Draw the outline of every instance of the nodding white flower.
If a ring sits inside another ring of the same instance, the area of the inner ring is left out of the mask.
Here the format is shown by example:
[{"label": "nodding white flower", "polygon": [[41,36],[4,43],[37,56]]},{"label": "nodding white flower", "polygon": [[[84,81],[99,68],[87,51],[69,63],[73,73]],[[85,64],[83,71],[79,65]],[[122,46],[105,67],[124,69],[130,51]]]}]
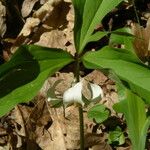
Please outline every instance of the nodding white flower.
[{"label": "nodding white flower", "polygon": [[83,106],[84,106],[84,102],[82,100],[82,90],[83,82],[81,81],[75,84],[75,85],[64,92],[63,97],[64,105],[67,106],[67,105],[75,102],[81,104]]},{"label": "nodding white flower", "polygon": [[59,99],[55,98],[48,97],[47,101],[49,102],[52,101],[57,100]]},{"label": "nodding white flower", "polygon": [[[84,106],[84,103],[82,99],[82,92],[83,84],[83,80],[77,83],[72,87],[65,91],[63,95],[63,100],[65,107],[69,104],[75,103],[82,104],[80,105]],[[92,98],[92,100],[98,98],[99,96],[99,98],[101,97],[102,98],[104,94],[103,95],[103,91],[102,88],[98,85],[90,83]]]},{"label": "nodding white flower", "polygon": [[104,94],[102,88],[98,85],[90,83],[92,94],[92,99],[94,99],[99,97],[103,98],[104,96]]},{"label": "nodding white flower", "polygon": [[49,102],[52,100],[51,97],[48,97],[47,100]]}]

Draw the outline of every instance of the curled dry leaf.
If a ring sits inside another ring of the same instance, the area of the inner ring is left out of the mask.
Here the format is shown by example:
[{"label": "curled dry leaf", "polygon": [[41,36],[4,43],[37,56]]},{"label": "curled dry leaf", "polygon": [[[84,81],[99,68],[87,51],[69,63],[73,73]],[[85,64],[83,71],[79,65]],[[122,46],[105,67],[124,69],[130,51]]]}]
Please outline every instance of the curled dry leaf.
[{"label": "curled dry leaf", "polygon": [[0,37],[3,37],[6,31],[5,17],[6,15],[6,9],[4,5],[3,6],[1,0],[0,2]]},{"label": "curled dry leaf", "polygon": [[112,150],[111,146],[109,145],[105,142],[105,143],[93,146],[91,149],[88,150]]},{"label": "curled dry leaf", "polygon": [[63,0],[66,2],[71,2],[71,0]]},{"label": "curled dry leaf", "polygon": [[49,112],[51,117],[53,121],[52,125],[51,126],[48,130],[51,136],[51,140],[48,144],[47,142],[47,145],[43,145],[45,146],[41,148],[43,149],[46,150],[65,150],[67,149],[65,139],[65,135],[64,137],[65,131],[64,119],[63,112],[63,108],[56,109],[50,108],[49,107]]},{"label": "curled dry leaf", "polygon": [[[40,147],[45,150],[46,150],[45,148],[51,141],[51,137],[49,132],[48,131],[49,128],[52,123],[51,117],[50,116],[48,112],[46,104],[42,96],[38,95],[35,99],[36,100],[32,107],[28,105],[28,106],[23,105],[19,105],[15,107],[15,108],[12,112],[10,117],[14,120],[15,120],[14,129],[17,134],[17,146],[20,147],[26,142],[23,137],[25,137],[35,143],[35,141],[38,145]],[[28,147],[28,149],[35,149],[34,147],[30,148]],[[29,144],[28,142],[28,146],[31,146]],[[19,129],[18,127],[19,124]],[[20,141],[19,139],[20,137]]]},{"label": "curled dry leaf", "polygon": [[[150,16],[147,22],[147,28],[149,29],[147,29],[149,32],[150,33]],[[149,52],[150,50],[150,35],[149,36],[148,49]]]},{"label": "curled dry leaf", "polygon": [[40,4],[43,4],[47,2],[49,0],[40,0]]},{"label": "curled dry leaf", "polygon": [[56,48],[60,48],[64,49],[65,48],[64,46],[66,42],[66,40],[65,36],[63,32],[58,30],[53,30],[49,32],[45,32],[41,35],[40,40],[35,44],[43,46]]},{"label": "curled dry leaf", "polygon": [[41,7],[39,7],[41,8],[37,10],[33,15],[33,16],[38,18],[43,19],[43,18],[45,15],[53,10],[53,6],[54,6],[60,3],[62,0],[49,0]]},{"label": "curled dry leaf", "polygon": [[129,146],[127,147],[118,147],[117,150],[131,150],[131,147]]},{"label": "curled dry leaf", "polygon": [[30,35],[30,34],[34,28],[35,27],[39,25],[40,21],[38,18],[27,18],[26,22],[20,34],[21,35],[25,36],[25,37],[29,35]]},{"label": "curled dry leaf", "polygon": [[[56,2],[55,0],[51,1],[49,0],[49,7],[52,9],[47,9],[47,11],[45,11],[45,9],[43,7],[45,4],[38,9],[33,15],[34,16],[27,19],[25,24],[22,30],[16,40],[12,48],[11,47],[11,52],[13,53],[15,52],[17,47],[18,47],[22,44],[30,43],[32,42],[33,43],[38,42],[35,44],[39,44],[43,46],[50,47],[54,47],[59,48],[66,49],[65,44],[66,44],[68,40],[66,37],[66,33],[63,32],[63,30],[61,34],[58,29],[61,26],[66,26],[63,24],[67,23],[66,19],[66,14],[68,13],[69,5],[66,6],[66,3],[62,2],[63,3],[58,3],[61,2],[60,0]],[[50,24],[47,24],[47,20],[49,20]],[[35,15],[36,13],[40,12],[39,15]],[[57,27],[57,30],[52,31],[52,29],[56,29]],[[32,35],[29,37],[27,36]],[[46,33],[43,32],[47,31],[46,32]]]},{"label": "curled dry leaf", "polygon": [[148,19],[146,28],[142,27],[138,24],[133,24],[132,27],[132,31],[136,38],[135,37],[134,43],[135,51],[139,58],[144,62],[148,61],[147,60],[147,56],[148,58],[150,55],[150,19]]},{"label": "curled dry leaf", "polygon": [[67,41],[66,45],[67,51],[71,53],[73,55],[75,55],[76,49],[75,51],[74,42],[73,35],[74,21],[74,10],[72,5],[70,5],[70,9],[66,17],[66,18],[68,22],[67,28],[62,31],[65,33]]},{"label": "curled dry leaf", "polygon": [[31,12],[35,4],[38,0],[24,0],[22,6],[21,12],[23,17],[27,17]]}]

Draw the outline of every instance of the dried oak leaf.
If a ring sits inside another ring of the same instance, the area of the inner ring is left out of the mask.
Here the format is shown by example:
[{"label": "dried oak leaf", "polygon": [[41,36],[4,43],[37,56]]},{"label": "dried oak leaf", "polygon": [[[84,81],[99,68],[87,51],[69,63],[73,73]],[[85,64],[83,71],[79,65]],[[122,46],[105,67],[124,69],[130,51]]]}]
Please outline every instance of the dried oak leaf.
[{"label": "dried oak leaf", "polygon": [[[67,3],[63,2],[61,3],[60,4],[61,0],[58,1],[54,0],[48,1],[47,4],[49,1],[49,3],[48,7],[52,9],[48,9],[47,7],[46,12],[44,6],[46,3],[38,9],[33,15],[33,17],[31,17],[27,18],[26,22],[22,30],[18,36],[12,48],[11,47],[11,52],[14,53],[17,47],[21,45],[21,44],[34,43],[38,41],[41,35],[42,34],[46,31],[46,32],[50,31],[55,28],[56,29],[58,30],[59,26],[63,26],[64,21],[64,19],[66,23],[67,22],[65,18],[67,13],[66,13],[66,9],[62,9],[64,8],[63,6]],[[50,25],[48,25],[46,24],[46,20],[50,19]],[[52,36],[51,37],[47,37],[47,42]],[[60,15],[60,12],[58,8],[61,8],[61,13]],[[57,19],[54,17],[59,16]],[[48,26],[48,29],[44,27],[47,26]],[[69,9],[67,4],[67,10]],[[62,40],[65,38],[66,39],[64,36]],[[65,13],[62,13],[62,12],[64,12],[65,10]],[[45,36],[46,35],[42,36],[45,37]],[[44,40],[41,40],[40,42]],[[35,14],[37,13],[38,15]],[[28,36],[31,35],[30,37]],[[60,18],[61,16],[61,20]],[[64,34],[63,32],[62,34]],[[46,44],[45,46],[47,46]],[[63,46],[62,48],[64,48]],[[58,5],[60,6],[57,6]],[[44,39],[45,41],[45,38]],[[65,43],[64,44],[65,46]]]},{"label": "dried oak leaf", "polygon": [[138,24],[133,24],[132,27],[132,31],[135,36],[134,45],[135,51],[139,58],[144,62],[148,61],[147,60],[147,56],[148,58],[150,55],[150,17],[147,22],[147,24],[146,28],[142,27]]},{"label": "dried oak leaf", "polygon": [[131,146],[127,147],[118,147],[117,150],[131,150]]},{"label": "dried oak leaf", "polygon": [[53,10],[54,6],[61,2],[63,0],[48,0],[45,4],[38,9],[33,15],[33,17],[37,17],[38,18],[43,19],[43,18],[45,15]]},{"label": "dried oak leaf", "polygon": [[6,31],[5,17],[6,15],[6,9],[4,5],[3,6],[1,0],[0,2],[0,37],[3,37]]},{"label": "dried oak leaf", "polygon": [[23,17],[27,17],[31,12],[35,4],[38,0],[24,0],[22,6],[21,12]]},{"label": "dried oak leaf", "polygon": [[30,34],[34,28],[35,27],[39,25],[40,21],[38,18],[33,18],[29,17],[31,18],[27,18],[26,22],[21,32],[20,31],[20,36],[22,33],[22,35],[26,37],[26,36],[30,35]]},{"label": "dried oak leaf", "polygon": [[47,2],[49,0],[40,0],[40,4],[43,4]]},{"label": "dried oak leaf", "polygon": [[40,40],[35,44],[47,47],[60,48],[64,48],[62,49],[66,48],[64,46],[66,42],[66,40],[65,36],[63,32],[58,30],[53,30],[49,32],[45,32],[41,35]]}]

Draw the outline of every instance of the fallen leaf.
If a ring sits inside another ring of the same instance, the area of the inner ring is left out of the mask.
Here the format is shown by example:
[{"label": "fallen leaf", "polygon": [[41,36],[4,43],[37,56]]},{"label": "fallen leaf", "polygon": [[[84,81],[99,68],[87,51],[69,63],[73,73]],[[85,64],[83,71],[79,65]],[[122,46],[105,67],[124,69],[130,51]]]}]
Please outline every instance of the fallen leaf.
[{"label": "fallen leaf", "polygon": [[49,0],[40,0],[40,4],[43,4],[47,2]]},{"label": "fallen leaf", "polygon": [[40,7],[35,13],[34,11],[33,17],[40,18],[42,20],[45,15],[50,12],[52,12],[53,8],[54,10],[55,5],[57,5],[61,2],[63,1],[61,0],[48,0],[45,4]]},{"label": "fallen leaf", "polygon": [[127,146],[129,147],[118,147],[117,150],[131,150],[131,146]]},{"label": "fallen leaf", "polygon": [[148,57],[150,56],[150,17],[147,22],[147,24],[146,28],[143,27],[138,24],[134,23],[132,26],[132,31],[135,36],[134,45],[135,51],[139,58],[144,62],[146,62]]},{"label": "fallen leaf", "polygon": [[30,17],[31,18],[27,18],[26,22],[22,30],[21,29],[20,35],[22,35],[26,37],[27,36],[29,36],[32,31],[35,27],[39,25],[40,21],[38,18],[34,18]]},{"label": "fallen leaf", "polygon": [[24,0],[23,2],[21,11],[22,15],[24,18],[28,16],[31,12],[35,4],[38,0]]},{"label": "fallen leaf", "polygon": [[112,150],[111,146],[105,142],[102,144],[96,145],[91,148],[90,150]]},{"label": "fallen leaf", "polygon": [[1,1],[0,2],[0,37],[3,37],[6,31],[6,26],[5,22],[6,18],[5,20],[6,14],[6,9],[4,5],[3,5]]},{"label": "fallen leaf", "polygon": [[60,48],[64,49],[65,47],[65,45],[66,41],[65,36],[63,32],[58,30],[53,30],[49,32],[44,32],[41,36],[39,41],[36,43],[35,44],[42,46],[56,48]]}]

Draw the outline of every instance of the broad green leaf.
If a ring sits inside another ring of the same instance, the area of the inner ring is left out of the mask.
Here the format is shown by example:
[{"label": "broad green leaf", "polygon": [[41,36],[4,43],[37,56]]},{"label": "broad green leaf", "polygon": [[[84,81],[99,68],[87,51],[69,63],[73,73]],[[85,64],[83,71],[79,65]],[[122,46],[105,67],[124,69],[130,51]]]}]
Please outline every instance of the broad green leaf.
[{"label": "broad green leaf", "polygon": [[110,69],[114,71],[122,81],[126,82],[128,87],[129,88],[140,96],[146,100],[146,102],[150,104],[150,68],[141,63],[141,62],[137,57],[135,54],[130,51],[123,49],[117,49],[106,46],[102,49],[98,51],[94,52],[89,52],[84,55],[82,59],[84,64],[87,68],[94,69]]},{"label": "broad green leaf", "polygon": [[63,106],[63,100],[62,99],[59,99],[55,100],[51,100],[50,103],[51,107],[55,108],[59,108],[59,107]]},{"label": "broad green leaf", "polygon": [[131,29],[126,27],[127,28],[121,28],[116,30],[112,32],[111,33],[110,40],[110,44],[112,45],[119,44],[124,45],[124,47],[125,49],[130,51],[134,53],[135,53],[133,45],[133,41],[135,37],[133,36],[135,35],[132,35]]},{"label": "broad green leaf", "polygon": [[83,20],[82,18],[83,18],[84,5],[85,5],[86,0],[72,0],[73,5],[74,7],[75,15],[74,30],[74,41],[77,52],[79,50],[80,40],[81,29]]},{"label": "broad green leaf", "polygon": [[11,61],[8,62],[3,65],[0,66],[0,98],[1,98],[9,93],[13,90],[20,86],[21,86],[35,79],[38,75],[40,71],[40,68],[37,60],[35,60],[31,54],[27,51],[24,49],[20,50],[22,51],[17,51],[12,58]]},{"label": "broad green leaf", "polygon": [[53,86],[48,89],[47,93],[47,97],[50,99],[57,99],[55,92],[56,90],[57,85],[63,80],[61,79],[62,80],[57,80],[53,85]]},{"label": "broad green leaf", "polygon": [[114,131],[110,131],[108,137],[108,142],[109,144],[116,143],[117,141],[118,144],[116,145],[121,145],[125,143],[125,137],[120,127],[117,127]]},{"label": "broad green leaf", "polygon": [[63,80],[57,80],[53,85],[53,86],[48,89],[47,94],[47,99],[48,97],[47,101],[51,104],[51,107],[57,108],[63,105],[63,99],[62,98],[58,98],[55,93],[57,85]]},{"label": "broad green leaf", "polygon": [[124,0],[93,0],[95,1],[87,0],[72,0],[73,2],[74,7],[75,11],[75,19],[74,34],[75,44],[77,52],[80,53],[82,52],[86,44],[93,39],[94,41],[95,39],[96,38],[92,34],[97,25],[100,24],[105,15],[115,8],[119,3],[123,1]]},{"label": "broad green leaf", "polygon": [[106,120],[109,116],[109,112],[104,105],[100,104],[96,105],[91,108],[90,109],[88,112],[88,118],[93,119],[98,123],[101,123]]},{"label": "broad green leaf", "polygon": [[60,69],[69,63],[73,61],[73,60],[70,54],[62,50],[42,47],[40,46],[31,45],[27,46],[21,46],[17,51],[9,62],[1,66],[0,67],[0,116],[4,115],[6,113],[10,110],[17,104],[22,102],[26,102],[30,100],[35,96],[42,86],[47,77],[53,74]]},{"label": "broad green leaf", "polygon": [[147,132],[148,129],[150,124],[150,120],[149,116],[147,119],[146,114],[145,105],[142,99],[135,94],[130,91],[126,89],[126,95],[125,99],[114,105],[114,109],[118,112],[123,113],[125,116],[128,128],[129,136],[131,140],[132,144],[132,150],[144,150],[145,148],[145,144]]},{"label": "broad green leaf", "polygon": [[92,42],[97,41],[107,35],[109,32],[105,32],[99,31],[89,37],[88,41],[86,42],[88,43],[94,41]]}]

